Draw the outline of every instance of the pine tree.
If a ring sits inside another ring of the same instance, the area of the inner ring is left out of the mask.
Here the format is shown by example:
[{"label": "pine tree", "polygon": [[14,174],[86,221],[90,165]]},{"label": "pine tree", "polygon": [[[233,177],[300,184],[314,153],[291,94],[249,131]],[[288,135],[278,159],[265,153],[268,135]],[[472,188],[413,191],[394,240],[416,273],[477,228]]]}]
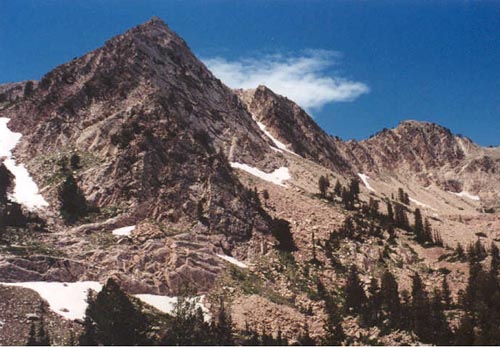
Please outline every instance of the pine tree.
[{"label": "pine tree", "polygon": [[499,249],[496,245],[496,244],[492,242],[490,251],[491,257],[490,270],[490,274],[492,281],[497,282],[498,280],[499,268],[500,258],[500,254]]},{"label": "pine tree", "polygon": [[70,165],[73,170],[77,170],[81,168],[80,163],[81,160],[79,155],[76,153],[75,153],[71,155],[70,160]]},{"label": "pine tree", "polygon": [[442,240],[440,234],[436,231],[434,239],[433,238],[433,234],[431,226],[429,221],[426,217],[424,225],[424,231],[423,236],[424,242],[434,243],[435,245],[442,246]]},{"label": "pine tree", "polygon": [[404,206],[398,203],[396,203],[394,207],[395,209],[395,225],[400,228],[403,229],[407,230],[409,229],[409,225],[408,218],[406,214]]},{"label": "pine tree", "polygon": [[35,325],[33,321],[31,321],[29,335],[26,344],[28,346],[35,346],[39,345],[36,336],[36,329]]},{"label": "pine tree", "polygon": [[398,188],[398,199],[401,203],[405,203],[406,199],[405,201],[405,194],[403,188]]},{"label": "pine tree", "polygon": [[224,302],[221,300],[219,304],[219,307],[217,315],[217,320],[214,327],[214,331],[215,341],[217,345],[225,346],[234,345],[233,338],[233,331],[231,317],[226,311]]},{"label": "pine tree", "polygon": [[415,218],[414,227],[414,232],[416,236],[417,242],[422,243],[426,241],[426,237],[424,235],[424,228],[422,218],[422,216],[419,208],[416,208],[414,214],[414,220]]},{"label": "pine tree", "polygon": [[304,328],[304,330],[302,334],[298,339],[299,344],[302,346],[314,346],[317,344],[316,343],[311,337],[309,331],[309,327],[306,321]]},{"label": "pine tree", "polygon": [[350,183],[349,190],[352,196],[354,201],[359,201],[360,188],[359,183],[360,183],[358,179],[354,178],[350,180]]},{"label": "pine tree", "polygon": [[[87,316],[86,316],[83,323],[83,331],[81,335],[79,337],[79,345],[82,346],[98,346],[97,339],[95,325],[91,318]],[[87,300],[90,304],[90,300],[93,300],[88,298]]]},{"label": "pine tree", "polygon": [[45,323],[43,315],[42,315],[39,322],[38,327],[36,334],[36,337],[37,345],[42,346],[50,346],[51,344],[51,340],[49,332],[46,330]]},{"label": "pine tree", "polygon": [[329,188],[330,184],[329,179],[325,176],[321,175],[318,181],[318,185],[321,197],[325,197],[326,195],[327,189]]},{"label": "pine tree", "polygon": [[381,282],[380,295],[379,294],[381,308],[386,314],[390,321],[390,326],[396,326],[399,324],[399,320],[401,311],[401,304],[399,298],[398,284],[392,273],[386,270],[382,276]]},{"label": "pine tree", "polygon": [[267,189],[264,189],[262,193],[264,200],[265,205],[267,208],[267,203],[270,197],[269,193]]},{"label": "pine tree", "polygon": [[[89,302],[86,312],[86,317],[94,324],[96,341],[100,344],[109,345],[133,345],[147,343],[145,336],[146,326],[146,320],[140,311],[136,309],[128,297],[113,279],[109,279],[95,298]],[[92,331],[89,333],[86,328],[84,335],[88,335],[92,338]]]},{"label": "pine tree", "polygon": [[455,250],[455,252],[454,252],[456,256],[459,260],[464,261],[466,258],[465,251],[463,247],[460,243],[457,243]]},{"label": "pine tree", "polygon": [[447,320],[444,314],[444,308],[442,302],[442,293],[437,289],[435,289],[433,295],[431,302],[430,309],[430,316],[428,319],[429,333],[430,335],[426,336],[431,343],[439,345],[448,345],[452,342],[451,339],[452,334],[449,327]]},{"label": "pine tree", "polygon": [[442,283],[442,290],[441,288],[442,296],[442,301],[443,301],[445,305],[444,309],[448,309],[450,308],[452,304],[451,291],[447,280],[447,276],[444,276]]},{"label": "pine tree", "polygon": [[372,277],[370,283],[368,290],[369,295],[367,312],[366,319],[370,325],[376,324],[379,320],[380,316],[381,304],[380,289],[376,278]]},{"label": "pine tree", "polygon": [[34,89],[34,83],[31,81],[29,81],[25,84],[24,89],[24,97],[31,97],[29,96],[33,95]]},{"label": "pine tree", "polygon": [[394,214],[393,210],[392,205],[389,200],[388,202],[387,200],[387,212],[388,210],[387,218],[389,223],[393,223],[394,221]]},{"label": "pine tree", "polygon": [[360,280],[358,274],[357,267],[353,265],[350,270],[348,276],[346,284],[344,289],[345,297],[345,307],[350,310],[354,313],[362,313],[363,306],[366,302],[366,296]]},{"label": "pine tree", "polygon": [[341,326],[342,318],[339,308],[334,304],[332,297],[329,295],[325,297],[325,309],[327,316],[325,323],[324,328],[325,333],[322,340],[322,345],[336,346],[341,345],[346,338],[342,325]]},{"label": "pine tree", "polygon": [[428,296],[420,276],[416,273],[412,279],[412,291],[411,295],[412,299],[411,306],[412,320],[412,324],[414,332],[421,338],[430,335],[430,329],[428,320],[430,315],[430,308]]},{"label": "pine tree", "polygon": [[311,237],[312,236],[311,242],[312,248],[312,258],[310,262],[314,265],[317,266],[321,265],[321,262],[317,259],[316,246],[315,234],[313,230]]},{"label": "pine tree", "polygon": [[473,320],[471,316],[466,312],[462,318],[459,326],[455,334],[455,345],[460,346],[470,346],[474,345],[475,340],[475,336]]},{"label": "pine tree", "polygon": [[10,172],[5,166],[3,163],[0,163],[0,204],[4,204],[8,202],[8,192],[9,190],[12,186],[14,177]]},{"label": "pine tree", "polygon": [[58,195],[61,206],[60,205],[60,210],[65,222],[71,224],[87,213],[87,203],[84,196],[77,183],[75,179],[71,173],[67,173],[64,181],[59,188]]},{"label": "pine tree", "polygon": [[337,180],[334,188],[334,194],[338,197],[340,198],[342,195],[342,186],[339,180]]}]

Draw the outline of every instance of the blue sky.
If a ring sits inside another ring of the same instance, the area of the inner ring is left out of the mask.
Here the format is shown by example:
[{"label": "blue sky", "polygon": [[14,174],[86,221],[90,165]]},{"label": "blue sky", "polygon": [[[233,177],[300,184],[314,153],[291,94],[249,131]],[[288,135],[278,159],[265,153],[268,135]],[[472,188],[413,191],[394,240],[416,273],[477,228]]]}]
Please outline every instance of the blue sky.
[{"label": "blue sky", "polygon": [[453,132],[465,134],[482,145],[500,145],[500,1],[322,1],[317,0],[293,1],[207,1],[136,1],[50,0],[44,1],[0,0],[0,83],[29,79],[38,79],[54,67],[100,46],[109,38],[156,15],[182,36],[197,55],[213,69],[216,75],[229,85],[246,87],[256,83],[266,83],[303,105],[327,132],[345,139],[363,139],[385,127],[393,127],[406,118],[430,121],[449,127]]}]

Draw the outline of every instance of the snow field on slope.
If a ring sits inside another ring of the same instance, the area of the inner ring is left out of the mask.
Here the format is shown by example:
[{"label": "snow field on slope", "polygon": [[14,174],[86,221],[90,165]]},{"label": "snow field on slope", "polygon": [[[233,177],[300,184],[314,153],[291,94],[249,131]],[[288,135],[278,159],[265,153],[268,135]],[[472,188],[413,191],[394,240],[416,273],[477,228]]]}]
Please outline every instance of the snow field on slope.
[{"label": "snow field on slope", "polygon": [[[174,314],[175,305],[178,301],[178,297],[165,296],[161,295],[147,294],[136,294],[134,296],[142,301],[147,304],[155,308],[164,313],[172,315]],[[196,308],[201,308],[205,320],[208,321],[211,317],[210,312],[203,304],[204,295],[194,297],[187,299],[192,303],[194,303]]]},{"label": "snow field on slope", "polygon": [[[37,282],[20,282],[10,283],[0,282],[0,285],[26,288],[36,291],[43,299],[47,301],[51,310],[67,319],[72,320],[79,319],[83,320],[85,317],[85,312],[88,305],[86,301],[89,289],[91,289],[97,292],[101,291],[102,285],[98,282],[92,281],[70,282],[47,282],[39,281]],[[134,296],[143,302],[154,307],[163,313],[173,314],[175,305],[177,303],[178,297],[148,294],[136,294]],[[204,295],[188,299],[195,303],[195,307],[202,309],[206,320],[210,319],[210,312],[203,304]]]},{"label": "snow field on slope", "polygon": [[465,198],[476,201],[480,201],[480,197],[476,195],[474,195],[468,192],[464,191],[463,191],[459,193],[452,193],[460,197]]},{"label": "snow field on slope", "polygon": [[86,281],[82,282],[74,282],[70,283],[64,282],[29,282],[7,283],[0,283],[1,285],[20,287],[31,289],[35,291],[44,299],[48,302],[51,310],[67,319],[73,320],[76,319],[83,319],[85,316],[85,311],[88,305],[86,301],[89,288],[98,292],[102,289],[102,285],[98,282]]},{"label": "snow field on slope", "polygon": [[223,259],[241,268],[248,268],[248,265],[244,263],[233,257],[227,255],[221,254],[216,254],[219,258]]},{"label": "snow field on slope", "polygon": [[285,186],[283,182],[291,178],[288,167],[281,167],[277,169],[271,173],[264,172],[257,168],[244,164],[235,162],[231,162],[230,164],[232,168],[240,169],[249,173],[250,174],[272,183],[283,187]]},{"label": "snow field on slope", "polygon": [[128,226],[115,229],[112,232],[113,235],[118,236],[130,236],[132,232],[136,227],[135,225],[133,226]]},{"label": "snow field on slope", "polygon": [[266,130],[266,126],[263,123],[256,121],[257,124],[261,130],[266,136],[270,138],[273,143],[275,144],[276,148],[280,150],[285,151],[294,155],[299,156],[299,155],[292,151],[288,149],[286,145],[274,137],[273,137],[271,133],[270,133]]},{"label": "snow field on slope", "polygon": [[431,209],[432,210],[436,211],[436,209],[435,209],[429,205],[428,205],[417,200],[410,197],[409,200],[414,203],[420,206]]},{"label": "snow field on slope", "polygon": [[4,158],[3,162],[8,170],[15,176],[15,182],[14,191],[10,198],[31,210],[49,206],[47,202],[39,192],[38,187],[23,164],[17,164],[12,156],[12,152],[22,136],[21,134],[12,132],[7,126],[9,119],[7,118],[0,118],[0,160]]},{"label": "snow field on slope", "polygon": [[366,174],[358,173],[358,175],[366,187],[368,189],[375,192],[375,189],[372,187],[371,186],[368,181],[369,177]]}]

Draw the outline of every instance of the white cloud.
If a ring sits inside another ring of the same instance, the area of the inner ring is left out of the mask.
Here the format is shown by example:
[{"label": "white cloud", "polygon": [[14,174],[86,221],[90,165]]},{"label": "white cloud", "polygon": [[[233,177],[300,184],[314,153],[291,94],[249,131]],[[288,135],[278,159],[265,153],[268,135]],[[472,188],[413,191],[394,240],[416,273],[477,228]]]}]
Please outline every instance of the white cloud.
[{"label": "white cloud", "polygon": [[309,50],[298,56],[288,56],[280,54],[266,55],[259,58],[246,58],[230,61],[220,57],[205,59],[204,62],[212,72],[226,84],[233,88],[241,88],[246,89],[255,88],[259,85],[265,85],[275,92],[285,96],[294,101],[307,110],[319,109],[329,102],[340,102],[351,101],[363,94],[369,92],[369,87],[363,83],[349,80],[331,73],[330,68],[337,63],[339,54],[334,52],[321,50]]}]

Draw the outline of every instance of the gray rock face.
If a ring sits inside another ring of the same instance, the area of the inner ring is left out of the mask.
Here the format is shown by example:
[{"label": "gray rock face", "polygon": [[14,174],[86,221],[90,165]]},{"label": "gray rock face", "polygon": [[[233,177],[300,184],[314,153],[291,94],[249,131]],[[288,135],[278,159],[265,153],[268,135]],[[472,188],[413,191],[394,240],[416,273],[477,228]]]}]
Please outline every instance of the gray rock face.
[{"label": "gray rock face", "polygon": [[288,145],[291,150],[300,155],[334,171],[348,176],[360,172],[370,172],[382,179],[391,177],[403,182],[413,182],[425,186],[433,183],[445,190],[457,193],[464,191],[479,195],[488,205],[499,205],[500,197],[500,148],[484,148],[474,143],[470,139],[452,134],[450,130],[436,124],[416,121],[405,121],[393,130],[385,129],[369,139],[362,141],[350,141],[346,142],[328,135],[315,123],[309,115],[291,100],[275,94],[263,85],[253,90],[236,91],[256,120],[262,122],[273,136]]},{"label": "gray rock face", "polygon": [[291,150],[299,155],[312,160],[339,173],[351,174],[354,172],[351,164],[343,153],[345,145],[340,139],[331,137],[322,130],[305,111],[292,101],[282,96],[277,95],[265,86],[259,86],[257,89],[244,91],[240,90],[236,91],[256,120],[262,123],[266,126],[273,136],[289,146]]},{"label": "gray rock face", "polygon": [[247,239],[256,225],[265,230],[266,225],[259,207],[247,197],[247,193],[233,174],[226,158],[270,169],[278,162],[269,146],[269,140],[265,138],[236,95],[211,74],[189,49],[185,42],[156,17],[108,41],[103,47],[58,67],[43,77],[33,95],[0,112],[0,116],[13,119],[9,126],[24,135],[15,152],[22,161],[29,164],[33,175],[39,179],[44,173],[46,162],[31,162],[32,158],[48,157],[66,147],[95,156],[95,161],[78,177],[88,199],[98,207],[121,206],[138,220],[148,217],[183,231],[189,230],[194,220],[202,218],[207,231],[222,233],[238,239]]}]

